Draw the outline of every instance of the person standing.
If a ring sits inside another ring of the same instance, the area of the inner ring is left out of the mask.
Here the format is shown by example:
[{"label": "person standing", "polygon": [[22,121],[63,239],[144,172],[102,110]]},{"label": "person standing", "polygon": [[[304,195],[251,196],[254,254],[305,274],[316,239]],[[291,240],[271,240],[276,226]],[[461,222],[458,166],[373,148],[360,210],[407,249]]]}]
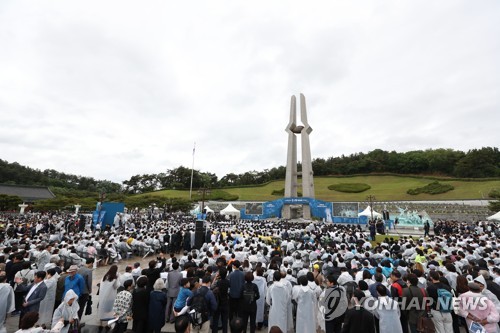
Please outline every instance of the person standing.
[{"label": "person standing", "polygon": [[[499,314],[494,304],[485,296],[481,294],[481,289],[479,284],[474,282],[468,283],[469,291],[464,293],[459,296],[459,315],[466,319],[467,327],[471,326],[472,322],[476,322],[483,326],[487,333],[496,333],[498,326],[497,324],[500,319]],[[479,304],[479,306],[474,306],[475,304]]]},{"label": "person standing", "polygon": [[163,271],[166,266],[166,258],[164,257],[164,253],[160,253],[160,257],[158,258],[161,262],[161,266],[158,268],[156,268],[157,264],[157,260],[151,260],[148,264],[148,268],[143,270],[142,271],[142,275],[145,275],[148,279],[148,284],[147,288],[150,292],[154,289],[153,286],[156,280],[160,278],[160,275]]},{"label": "person standing", "polygon": [[230,283],[229,296],[229,321],[235,316],[239,316],[239,302],[243,287],[245,283],[245,274],[240,269],[240,263],[238,260],[234,260],[232,264],[232,271],[228,277]]},{"label": "person standing", "polygon": [[[28,291],[26,295],[22,304],[21,313],[19,322],[21,322],[22,318],[26,313],[31,312],[39,312],[40,303],[46,295],[47,289],[44,280],[47,272],[41,271],[35,272],[35,274],[33,283],[27,287],[21,286],[21,288],[24,288]],[[17,280],[16,283],[21,281]]]},{"label": "person standing", "polygon": [[40,305],[39,316],[39,320],[38,324],[42,325],[45,324],[46,328],[50,326],[52,322],[52,318],[55,307],[57,281],[59,276],[56,272],[54,268],[47,269],[47,274],[44,282],[47,287],[47,291],[45,296]]},{"label": "person standing", "polygon": [[113,310],[115,318],[117,318],[116,326],[113,333],[124,333],[127,329],[128,321],[132,319],[132,294],[131,292],[134,286],[133,284],[133,280],[126,280],[123,286],[124,290],[118,293],[115,299],[113,306]]},{"label": "person standing", "polygon": [[379,285],[375,288],[378,294],[378,298],[373,306],[375,307],[374,312],[375,316],[379,318],[379,331],[382,333],[388,332],[395,333],[403,333],[403,331],[400,320],[400,310],[398,304],[392,299],[388,297],[387,293],[387,289],[383,285]]},{"label": "person standing", "polygon": [[194,291],[192,297],[188,299],[187,304],[189,306],[194,306],[195,300],[199,298],[198,296],[203,296],[205,304],[205,308],[208,313],[202,314],[202,323],[200,327],[193,327],[193,332],[202,333],[208,333],[210,329],[210,318],[217,309],[217,303],[215,297],[213,293],[210,289],[211,277],[209,276],[203,276],[201,287]]},{"label": "person standing", "polygon": [[13,286],[14,288],[15,278],[16,273],[23,269],[24,257],[21,253],[16,253],[18,254],[15,254],[11,261],[7,262],[6,265],[5,269],[7,276],[7,282],[11,284],[12,288]]},{"label": "person standing", "polygon": [[182,274],[179,270],[179,262],[176,261],[172,263],[172,270],[168,273],[167,278],[167,283],[168,287],[167,294],[167,314],[166,312],[167,320],[171,323],[173,323],[175,319],[174,312],[174,304],[177,297],[179,293],[180,287],[180,281],[182,278]]},{"label": "person standing", "polygon": [[243,323],[243,328],[246,333],[247,326],[249,320],[250,322],[250,333],[255,333],[256,327],[256,314],[257,306],[256,302],[260,297],[259,291],[257,285],[253,284],[254,277],[252,272],[248,272],[244,274],[246,283],[244,284],[240,298],[239,309],[240,315],[242,319]]},{"label": "person standing", "polygon": [[[408,288],[407,284],[401,279],[401,272],[395,269],[390,275],[389,280],[391,284],[390,287],[391,295],[394,300],[399,303],[401,300],[402,302],[403,291]],[[408,333],[409,328],[408,325],[407,313],[404,311],[400,311],[400,318],[401,326],[403,330],[403,333]]]},{"label": "person standing", "polygon": [[37,259],[37,269],[39,270],[43,270],[45,269],[45,265],[49,263],[51,258],[52,244],[48,244],[50,245],[45,246],[43,250],[40,254]]},{"label": "person standing", "polygon": [[[285,285],[281,280],[281,275],[280,271],[275,271],[273,275],[274,281],[272,285],[268,288],[266,297],[266,301],[269,306],[270,304],[269,317],[269,327],[276,326],[280,328],[284,332],[288,332],[288,305],[291,301],[291,292]],[[293,330],[293,327],[289,328]]]},{"label": "person standing", "polygon": [[407,289],[406,287],[403,291],[402,297],[404,306],[403,312],[405,312],[405,315],[408,320],[409,327],[411,333],[417,333],[417,325],[420,317],[422,317],[425,313],[425,307],[424,303],[425,299],[425,295],[424,290],[418,287],[419,282],[418,277],[414,274],[408,274],[407,279],[410,284]]},{"label": "person standing", "polygon": [[69,323],[61,329],[60,333],[66,333],[69,331],[70,325],[74,323],[78,318],[78,313],[79,305],[77,301],[78,297],[74,291],[70,289],[65,295],[64,299],[55,311],[52,320],[52,327],[62,320]]},{"label": "person standing", "polygon": [[112,265],[107,272],[103,277],[100,283],[99,292],[99,300],[98,317],[101,321],[101,327],[103,322],[114,318],[113,307],[114,301],[117,294],[117,290],[119,286],[119,282],[117,272],[118,268],[116,265]]},{"label": "person standing", "polygon": [[228,323],[229,303],[228,294],[230,285],[228,280],[226,279],[227,275],[227,269],[221,266],[216,274],[215,280],[212,286],[212,290],[216,296],[217,302],[217,309],[213,316],[213,322],[212,333],[217,333],[219,329],[218,330],[218,325],[219,319],[221,320],[223,333],[228,333]]},{"label": "person standing", "polygon": [[15,304],[14,293],[13,289],[7,281],[7,277],[5,272],[0,272],[0,299],[2,300],[0,303],[0,333],[7,333],[6,327],[4,326],[6,318],[9,313],[13,312],[15,308]]},{"label": "person standing", "polygon": [[264,320],[265,298],[267,291],[267,282],[263,275],[264,271],[262,267],[257,267],[256,271],[256,275],[253,283],[255,283],[259,289],[259,295],[262,295],[257,301],[257,307],[256,318],[257,326],[259,330],[262,328]]},{"label": "person standing", "polygon": [[316,320],[315,311],[314,311],[317,307],[317,301],[316,294],[308,285],[308,280],[306,276],[299,276],[298,281],[299,285],[294,287],[292,293],[292,299],[296,301],[297,305],[296,328],[296,333],[307,333],[316,331]]},{"label": "person standing", "polygon": [[321,302],[326,305],[324,316],[325,320],[325,333],[339,333],[341,329],[342,325],[348,305],[347,292],[343,286],[338,285],[336,276],[329,274],[326,279],[327,288],[322,293],[320,297]]},{"label": "person standing", "polygon": [[371,313],[362,306],[360,302],[365,297],[365,293],[359,290],[355,290],[352,299],[355,303],[354,307],[348,310],[345,315],[344,324],[341,333],[356,333],[360,332],[367,333],[375,333],[375,323],[373,314]]},{"label": "person standing", "polygon": [[[66,271],[62,271],[59,275],[58,279],[57,280],[56,291],[54,308],[56,308],[60,305],[62,298],[63,300],[63,295],[65,288],[65,280],[69,275],[70,274]],[[57,272],[57,267],[56,270]]]},{"label": "person standing", "polygon": [[94,258],[89,258],[86,260],[86,264],[78,269],[77,274],[81,276],[84,282],[83,287],[82,293],[78,299],[78,301],[80,308],[78,314],[79,320],[81,320],[85,306],[92,292],[93,270]]},{"label": "person standing", "polygon": [[150,292],[146,288],[148,281],[146,276],[142,276],[137,279],[136,284],[137,288],[133,291],[132,296],[132,307],[133,325],[132,330],[136,333],[148,333],[149,306]]},{"label": "person standing", "polygon": [[451,312],[448,312],[440,308],[439,295],[438,291],[443,289],[449,293],[451,293],[451,288],[440,281],[440,277],[437,271],[431,270],[429,273],[431,283],[428,284],[427,291],[428,296],[432,298],[431,307],[432,320],[434,324],[437,333],[448,333],[453,332],[453,324]]},{"label": "person standing", "polygon": [[430,224],[428,220],[426,220],[424,224],[424,237],[426,237],[430,236]]},{"label": "person standing", "polygon": [[74,291],[78,298],[80,296],[84,290],[85,287],[85,283],[82,276],[79,274],[77,274],[78,269],[78,265],[71,265],[68,269],[68,275],[64,281],[64,287],[63,300],[67,291],[72,290]]},{"label": "person standing", "polygon": [[27,293],[29,289],[25,288],[30,284],[34,282],[34,272],[31,268],[29,262],[25,261],[21,261],[21,269],[15,274],[14,279],[14,283],[13,287],[14,287],[15,298],[16,304],[15,303],[16,311],[22,311],[22,304]]},{"label": "person standing", "polygon": [[160,278],[155,281],[153,288],[154,290],[150,292],[149,305],[149,332],[160,333],[162,328],[165,324],[166,311],[167,297],[166,293],[164,292],[165,286],[164,280]]}]

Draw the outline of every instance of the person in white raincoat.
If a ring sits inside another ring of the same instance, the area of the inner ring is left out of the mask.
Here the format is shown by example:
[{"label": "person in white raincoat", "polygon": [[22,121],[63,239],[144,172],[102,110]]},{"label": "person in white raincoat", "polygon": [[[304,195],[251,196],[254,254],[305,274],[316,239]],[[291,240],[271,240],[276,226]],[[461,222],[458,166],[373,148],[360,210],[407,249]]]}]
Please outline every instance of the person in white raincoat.
[{"label": "person in white raincoat", "polygon": [[316,321],[315,310],[317,307],[317,299],[315,291],[308,286],[308,279],[304,276],[302,276],[298,279],[299,285],[294,287],[293,286],[292,297],[297,303],[296,326],[296,333],[310,333],[316,331]]},{"label": "person in white raincoat", "polygon": [[392,299],[387,296],[387,290],[382,284],[377,287],[378,298],[373,306],[375,307],[374,314],[379,320],[379,332],[403,333],[403,332],[400,320],[400,311],[398,303]]},{"label": "person in white raincoat", "polygon": [[291,301],[293,284],[292,286],[290,280],[286,279],[286,271],[282,270],[280,270],[281,276],[281,280],[280,280],[288,291],[289,291],[290,301],[288,304],[287,315],[287,331],[292,333],[294,332],[293,311],[293,305]]},{"label": "person in white raincoat", "polygon": [[49,327],[52,321],[52,317],[54,310],[55,300],[56,296],[57,282],[60,275],[52,268],[47,270],[47,274],[46,278],[44,282],[47,287],[47,292],[44,298],[40,303],[39,314],[39,319],[38,323],[40,326],[44,323],[46,327]]},{"label": "person in white raincoat", "polygon": [[[291,295],[290,291],[287,287],[281,280],[281,273],[278,271],[274,271],[274,283],[268,288],[266,298],[266,302],[270,305],[269,316],[269,320],[268,327],[278,326],[283,332],[288,332],[288,306],[291,302]],[[291,329],[293,330],[293,326]]]},{"label": "person in white raincoat", "polygon": [[254,279],[253,284],[254,282],[257,286],[259,290],[259,295],[262,295],[261,296],[257,301],[256,323],[257,323],[260,328],[264,320],[265,298],[265,297],[267,290],[267,282],[265,278],[263,276],[263,269],[261,268],[257,268],[256,272],[257,274]]},{"label": "person in white raincoat", "polygon": [[0,307],[0,333],[7,333],[5,325],[5,321],[8,314],[15,310],[15,298],[13,288],[7,283],[6,278],[5,272],[2,272],[0,276],[0,300],[1,298]]},{"label": "person in white raincoat", "polygon": [[117,272],[118,268],[116,265],[112,265],[108,271],[103,277],[100,283],[99,292],[98,318],[102,321],[107,321],[114,318],[113,305],[116,298],[117,293],[117,289],[120,285],[119,280],[119,276]]},{"label": "person in white raincoat", "polygon": [[55,327],[62,318],[65,324],[63,328],[61,328],[60,333],[67,333],[70,327],[70,325],[73,321],[78,319],[78,315],[79,305],[77,301],[78,297],[74,291],[71,289],[66,293],[63,301],[54,312],[52,320],[52,327]]}]

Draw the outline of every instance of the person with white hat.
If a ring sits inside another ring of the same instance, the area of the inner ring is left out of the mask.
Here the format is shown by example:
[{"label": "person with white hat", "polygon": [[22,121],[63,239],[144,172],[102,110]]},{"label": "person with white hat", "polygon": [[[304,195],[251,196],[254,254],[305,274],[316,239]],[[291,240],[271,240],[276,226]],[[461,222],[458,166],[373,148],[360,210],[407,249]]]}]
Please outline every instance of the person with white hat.
[{"label": "person with white hat", "polygon": [[65,295],[69,290],[73,290],[76,294],[79,298],[83,292],[85,288],[85,282],[83,278],[80,274],[77,274],[78,269],[78,265],[71,265],[68,269],[67,271],[69,275],[65,278],[63,298],[63,300]]}]

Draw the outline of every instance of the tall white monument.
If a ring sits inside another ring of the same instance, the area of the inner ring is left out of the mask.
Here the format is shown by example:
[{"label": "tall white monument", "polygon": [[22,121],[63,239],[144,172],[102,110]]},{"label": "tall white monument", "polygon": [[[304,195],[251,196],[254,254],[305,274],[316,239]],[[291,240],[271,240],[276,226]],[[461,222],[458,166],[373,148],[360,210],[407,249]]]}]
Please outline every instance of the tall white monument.
[{"label": "tall white monument", "polygon": [[18,205],[20,208],[20,215],[24,215],[25,211],[25,209],[29,206],[23,202],[23,203]]},{"label": "tall white monument", "polygon": [[[296,114],[296,100],[295,96],[291,96],[290,118],[289,123],[285,130],[288,134],[288,141],[287,160],[284,198],[293,198],[297,197],[297,188],[301,186],[303,197],[311,198],[315,198],[312,164],[309,136],[312,131],[307,119],[307,112],[304,94],[300,94],[300,113],[302,125],[297,125]],[[302,206],[302,218],[311,219],[311,213],[309,205],[284,205],[282,214],[284,218],[294,218],[296,214],[293,212],[298,206]],[[301,139],[302,158],[301,162],[302,166],[302,171],[298,173],[297,166],[297,135],[300,135]],[[302,180],[301,185],[298,181],[300,175]]]}]

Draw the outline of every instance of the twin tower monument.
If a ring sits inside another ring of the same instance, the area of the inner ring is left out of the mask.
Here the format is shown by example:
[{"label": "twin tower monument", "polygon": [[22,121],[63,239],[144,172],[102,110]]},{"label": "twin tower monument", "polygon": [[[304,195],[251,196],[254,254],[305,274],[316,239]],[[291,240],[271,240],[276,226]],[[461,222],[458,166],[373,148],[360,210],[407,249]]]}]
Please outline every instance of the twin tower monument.
[{"label": "twin tower monument", "polygon": [[[290,115],[290,120],[285,130],[288,134],[288,142],[286,172],[284,195],[285,198],[298,198],[298,188],[301,187],[303,197],[314,199],[315,195],[311,155],[310,142],[309,137],[312,131],[312,129],[308,122],[305,98],[303,94],[300,94],[300,120],[303,125],[297,124],[297,117],[296,96],[291,96]],[[286,219],[296,218],[301,216],[305,219],[311,219],[311,210],[309,205],[297,200],[297,204],[289,204],[283,206],[282,217]],[[297,166],[297,136],[300,136],[302,153],[301,160],[302,171],[298,171]],[[299,175],[301,179],[301,183],[299,183]]]}]

